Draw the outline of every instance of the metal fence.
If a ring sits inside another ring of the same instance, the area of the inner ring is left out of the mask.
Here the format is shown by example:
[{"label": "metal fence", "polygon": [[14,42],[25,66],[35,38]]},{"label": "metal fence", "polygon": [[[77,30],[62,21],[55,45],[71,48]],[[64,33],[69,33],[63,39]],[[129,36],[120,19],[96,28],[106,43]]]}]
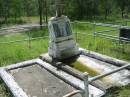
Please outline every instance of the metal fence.
[{"label": "metal fence", "polygon": [[[78,34],[87,35],[91,35],[95,37],[100,37],[113,40],[118,41],[126,42],[126,43],[130,42],[130,39],[122,37],[119,37],[119,32],[120,28],[130,28],[129,26],[116,25],[110,24],[98,23],[84,22],[74,21],[73,23],[72,21],[72,26],[78,24],[92,25],[92,33],[87,33],[85,30],[84,33],[81,33],[77,31],[74,31],[75,38],[77,39],[78,35]],[[45,37],[49,37],[48,36],[44,36],[33,38],[30,37],[30,31],[28,29],[20,28],[22,29],[19,29],[23,31],[21,32],[26,31],[27,34],[28,32],[28,37],[27,39],[19,40],[12,41],[2,42],[0,40],[0,44],[6,44],[18,42],[28,41],[33,40],[40,39]],[[97,31],[96,28],[100,26],[100,27],[104,27],[115,28],[111,30],[105,30]],[[40,25],[32,25],[24,28],[26,28],[33,27],[31,28],[36,27],[40,27]],[[117,35],[118,36],[115,36],[108,33],[110,32],[114,32],[112,31],[116,31]],[[5,31],[9,29],[7,28],[2,28],[1,30],[0,28],[0,32],[3,31]],[[125,21],[126,23],[127,25],[130,21],[129,21]],[[46,28],[48,26],[46,25],[42,25]],[[19,31],[15,32],[13,33],[19,33]],[[9,33],[3,32],[6,34],[11,34]],[[15,29],[15,27],[10,28],[13,29]],[[1,33],[0,33],[1,36],[3,34]],[[75,29],[74,27],[73,29]]]},{"label": "metal fence", "polygon": [[[83,22],[76,21],[72,23],[75,24],[85,24],[92,25],[92,33],[90,34],[86,33],[88,32],[83,33],[79,33],[82,34],[93,35],[95,37],[100,37],[108,39],[122,42],[129,43],[130,43],[130,39],[122,37],[119,36],[120,29],[123,28],[130,28],[130,26],[116,25],[110,24],[98,23],[84,22]],[[109,30],[103,30],[97,31],[96,28],[100,26],[100,27],[104,27],[113,28]],[[114,32],[115,30],[117,35],[112,35],[108,32]],[[125,24],[129,24],[127,23],[130,22],[130,21],[126,21],[124,22],[128,22]],[[77,34],[80,32],[76,32]]]},{"label": "metal fence", "polygon": [[[121,42],[129,43],[130,41],[130,39],[128,38],[120,37],[119,34],[121,28],[130,28],[129,26],[113,25],[111,24],[101,24],[103,23],[97,24],[95,22],[94,26],[95,24],[94,28],[95,27],[94,29],[96,29],[97,26],[106,27],[115,28],[111,30],[95,31],[94,30],[93,35],[96,36],[103,37],[104,38],[113,40]],[[114,32],[112,31],[116,31],[117,35],[112,35],[108,33],[110,32]]]},{"label": "metal fence", "polygon": [[[23,34],[23,33],[27,35],[28,37],[24,39],[13,40],[7,41],[0,41],[0,44],[8,44],[15,43],[19,43],[27,41],[29,44],[30,45],[31,45],[31,41],[36,40],[43,39],[44,38],[48,38],[48,34],[47,36],[33,37],[31,35],[32,32],[31,31],[35,29],[35,30],[39,31],[37,30],[41,30],[40,28],[40,25],[36,24],[35,25],[25,26],[23,24],[22,28],[20,24],[21,29],[20,27],[20,29],[16,29],[15,25],[14,27],[0,29],[0,35],[1,37],[7,35],[21,33],[19,34]],[[47,25],[46,24],[41,26],[43,26],[43,29],[42,30],[46,29],[47,29]],[[14,29],[18,31],[13,31]],[[8,31],[9,29],[10,31],[11,32]],[[4,32],[7,31],[9,32]],[[3,32],[5,33],[2,33]]]},{"label": "metal fence", "polygon": [[[121,52],[124,52],[124,49],[126,49],[126,47],[130,41],[130,39],[122,38],[124,37],[119,37],[119,29],[122,28],[129,28],[129,26],[116,25],[110,24],[97,23],[85,22],[73,21],[75,22],[72,22],[73,35],[74,35],[77,42],[80,46],[81,47],[85,48],[86,49],[96,51],[98,52],[98,48],[102,44],[98,43],[100,44],[95,43],[99,40],[101,41],[105,41],[104,40],[109,42],[110,40],[112,44],[112,45],[116,44],[116,47],[114,48],[118,48],[122,50]],[[27,42],[30,49],[32,41],[36,40],[45,39],[49,39],[49,36],[48,35],[44,35],[33,37],[30,35],[34,32],[30,31],[27,31],[25,32],[27,37],[23,39],[13,40],[15,39],[8,41],[9,40],[5,41],[1,41],[0,39],[0,45],[3,44],[7,45],[8,44],[18,43]],[[104,27],[111,28],[113,29],[103,30],[101,29],[97,30],[97,27]],[[104,47],[100,53],[106,54],[104,50],[105,49],[110,49],[106,47],[106,48]],[[47,25],[45,25],[43,29],[41,31],[47,29]],[[117,34],[115,35],[110,34],[112,33],[114,32]],[[97,47],[97,48],[93,49],[94,47],[95,44]],[[15,32],[15,33],[19,33],[19,32]],[[10,34],[9,32],[7,35]],[[22,32],[20,32],[20,33],[24,33]],[[3,36],[2,34],[1,37]],[[81,26],[82,25],[84,26]]]}]

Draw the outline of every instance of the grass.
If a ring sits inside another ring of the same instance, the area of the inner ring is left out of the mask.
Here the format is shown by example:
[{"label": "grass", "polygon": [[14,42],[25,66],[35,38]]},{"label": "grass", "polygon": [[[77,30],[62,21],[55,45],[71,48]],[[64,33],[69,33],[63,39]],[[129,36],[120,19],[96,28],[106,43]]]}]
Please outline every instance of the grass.
[{"label": "grass", "polygon": [[[78,42],[80,47],[86,48],[86,49],[98,52],[109,56],[124,60],[130,61],[130,56],[129,58],[130,52],[130,45],[128,44],[119,44],[119,42],[118,41],[110,40],[105,39],[100,37],[94,37],[87,34],[92,34],[93,30],[93,25],[77,24],[72,27],[77,29],[74,29],[74,32],[78,32],[78,34],[74,35],[79,37],[76,37],[77,42]],[[111,30],[114,28],[106,27],[108,28],[104,27],[97,27],[96,30],[98,31],[107,30]],[[119,34],[119,32],[115,31],[111,32],[103,33],[106,34],[115,35],[118,36]]]},{"label": "grass", "polygon": [[[38,57],[41,53],[43,53],[47,52],[48,44],[48,38],[45,38],[36,40],[30,42],[30,46],[29,43],[29,41],[22,42],[18,43],[2,44],[0,46],[0,66],[3,66],[18,62],[25,60],[28,60],[29,59]],[[27,34],[16,35],[16,34],[9,36],[7,36],[0,38],[0,41],[4,41],[4,39],[6,43],[8,40],[12,41],[17,39],[17,40],[19,39],[20,40],[28,38],[28,34],[26,33]],[[41,32],[42,31],[37,31],[36,30],[37,34]],[[30,32],[36,34],[35,31]],[[34,36],[32,33],[31,36],[32,37],[34,38]],[[35,38],[38,37],[37,35]]]},{"label": "grass", "polygon": [[[40,54],[47,52],[48,44],[48,38],[44,38],[42,39],[31,41],[30,45],[32,46],[29,46],[29,41],[22,42],[20,43],[4,44],[0,44],[0,66],[5,66],[7,65],[16,63],[22,61],[32,59],[38,57],[39,57]],[[4,36],[0,37],[0,41],[4,42],[16,40],[20,39],[19,40],[23,39],[28,38],[28,33],[23,33],[25,34],[14,34],[6,36]],[[11,97],[11,95],[7,91],[4,86],[2,82],[0,84],[0,97]],[[48,34],[45,30],[41,32],[41,31],[35,31],[36,30],[32,31],[30,36],[34,38],[35,37],[33,36],[38,37],[40,36],[36,35],[35,36],[36,32],[38,33],[36,34],[40,33],[42,35]]]},{"label": "grass", "polygon": [[110,89],[109,89],[107,93],[104,97],[130,97],[130,91],[129,93],[130,89],[130,85],[123,87],[114,87]]},{"label": "grass", "polygon": [[[74,34],[76,38],[76,40],[80,47],[86,48],[86,49],[98,52],[106,55],[111,56],[116,58],[125,60],[130,61],[130,56],[129,58],[130,52],[130,45],[126,44],[124,45],[120,45],[119,42],[117,42],[110,40],[103,39],[99,37],[95,37],[87,35],[89,34],[92,34],[93,30],[93,25],[87,24],[74,24],[73,27],[73,32],[79,32],[79,34]],[[26,41],[18,43],[2,44],[0,44],[0,66],[4,66],[12,64],[26,60],[32,59],[38,57],[39,55],[48,51],[48,38],[44,38],[42,39],[34,40],[30,42],[31,41]],[[0,38],[0,42],[4,42],[18,40],[25,39],[29,36],[33,38],[49,35],[47,29],[42,29],[44,30],[35,30],[21,34],[14,34],[2,36]],[[119,95],[115,97],[129,97],[130,94],[129,93],[130,86],[126,86],[128,87],[123,87],[119,88],[113,92],[109,91],[108,95],[104,97],[114,97],[114,96],[115,95]],[[0,83],[0,97],[11,97],[8,93],[3,86],[3,83]],[[95,29],[99,31],[102,30],[109,30],[112,28],[106,27],[98,27]],[[110,34],[114,35],[118,35],[120,33],[116,32],[111,32]],[[80,69],[84,70],[83,68]],[[77,67],[78,69],[78,64]],[[93,75],[95,75],[94,73]]]},{"label": "grass", "polygon": [[6,88],[2,81],[0,81],[0,97],[12,97],[12,96]]}]

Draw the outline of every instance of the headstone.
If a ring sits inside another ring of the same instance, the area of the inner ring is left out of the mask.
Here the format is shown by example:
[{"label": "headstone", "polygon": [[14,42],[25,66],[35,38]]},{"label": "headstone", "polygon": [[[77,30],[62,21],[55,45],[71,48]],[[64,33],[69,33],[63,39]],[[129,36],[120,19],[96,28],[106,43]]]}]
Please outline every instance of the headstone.
[{"label": "headstone", "polygon": [[[130,41],[130,28],[121,28],[120,31],[120,35],[119,36],[121,40],[123,40]],[[125,39],[122,39],[123,38]]]},{"label": "headstone", "polygon": [[69,18],[66,16],[61,15],[63,16],[59,17],[53,17],[50,19],[48,24],[49,28],[50,35],[49,50],[49,55],[54,59],[64,59],[75,56],[79,54],[79,50],[75,40],[74,39],[72,33],[70,22]]}]

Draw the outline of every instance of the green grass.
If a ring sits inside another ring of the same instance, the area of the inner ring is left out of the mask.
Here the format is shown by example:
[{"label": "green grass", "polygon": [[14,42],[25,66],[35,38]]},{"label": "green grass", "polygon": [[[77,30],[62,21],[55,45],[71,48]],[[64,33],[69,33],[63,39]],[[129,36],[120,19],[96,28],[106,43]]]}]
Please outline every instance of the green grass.
[{"label": "green grass", "polygon": [[[39,57],[40,54],[47,52],[48,44],[48,38],[42,38],[44,39],[40,39],[31,41],[30,45],[29,46],[29,41],[22,42],[18,43],[2,44],[0,44],[0,66],[5,66],[16,63],[22,61],[32,59],[38,57]],[[14,34],[6,36],[1,36],[0,38],[0,42],[5,42],[9,41],[20,40],[28,38],[28,33],[23,33],[25,34]],[[0,84],[0,97],[11,97],[11,95],[7,91],[4,86],[2,82]],[[32,31],[30,36],[33,38],[39,37],[39,32],[42,35],[47,35],[46,29],[43,31],[35,31],[37,30]],[[37,33],[38,35],[35,34]]]},{"label": "green grass", "polygon": [[3,84],[3,83],[0,79],[0,97],[12,97],[12,95],[10,93],[6,88],[5,84]]},{"label": "green grass", "polygon": [[[75,24],[77,25],[74,25],[75,28],[77,28],[72,31],[80,33],[75,35],[76,37],[77,35],[76,39],[79,44],[79,46],[85,48],[89,50],[95,51],[100,53],[103,54],[113,57],[124,60],[130,61],[130,56],[129,58],[130,52],[130,45],[128,44],[119,44],[119,42],[118,41],[110,40],[99,37],[95,37],[87,35],[88,34],[92,34],[93,30],[93,25]],[[107,27],[97,27],[96,29],[97,31],[101,31],[105,29],[105,30],[108,29],[106,30],[111,30],[113,29],[109,27],[105,28]],[[111,32],[105,32],[104,34],[112,35],[116,36],[114,35],[118,36],[119,34],[119,32],[115,31]]]},{"label": "green grass", "polygon": [[[28,41],[19,42],[15,43],[4,44],[0,44],[0,66],[3,66],[18,62],[20,62],[20,61],[29,59],[37,57],[42,53],[47,52],[48,44],[48,38],[44,37],[46,38],[36,40]],[[35,30],[21,34],[14,34],[2,36],[0,38],[0,42],[6,42],[10,41],[21,40],[28,39],[30,35],[30,38],[36,38],[41,36],[45,36],[48,35],[47,29],[43,29],[45,30]]]},{"label": "green grass", "polygon": [[129,93],[130,89],[130,85],[123,87],[114,87],[110,89],[109,89],[107,93],[104,97],[129,97],[130,95],[130,91]]},{"label": "green grass", "polygon": [[[110,40],[103,39],[99,37],[95,37],[87,35],[88,34],[92,34],[93,30],[93,25],[83,24],[74,24],[73,27],[73,32],[78,32],[81,34],[73,34],[78,37],[76,37],[76,41],[78,42],[79,46],[85,48],[89,50],[95,51],[106,55],[111,56],[116,58],[125,60],[130,61],[130,56],[129,58],[130,52],[130,46],[126,44],[125,45],[121,45],[117,42]],[[44,38],[42,39],[34,40],[30,42],[29,41],[20,42],[20,43],[1,44],[0,45],[0,66],[4,66],[12,64],[26,60],[32,59],[38,57],[39,57],[40,54],[45,53],[48,51],[48,42],[49,42],[48,38]],[[0,37],[0,42],[5,42],[9,41],[20,40],[28,38],[28,36],[32,36],[30,37],[34,38],[48,35],[48,33],[47,28],[42,30],[35,30],[21,34],[14,34],[3,36]],[[124,87],[117,89],[118,93],[116,93],[120,96],[114,96],[117,97],[128,97],[129,93],[129,85],[128,87]],[[0,83],[0,97],[10,97],[10,96],[7,91],[6,93],[4,86],[3,88],[3,83]],[[99,27],[95,30],[101,31],[99,30],[109,30],[112,28],[106,27]],[[111,32],[110,34],[114,35],[118,35],[120,33],[116,32]],[[106,97],[115,97],[113,96],[107,95]],[[107,94],[111,94],[115,95],[114,93],[109,93]],[[126,94],[127,94],[127,96],[123,96]],[[84,68],[79,68],[82,69]],[[30,43],[30,46],[29,44]]]}]

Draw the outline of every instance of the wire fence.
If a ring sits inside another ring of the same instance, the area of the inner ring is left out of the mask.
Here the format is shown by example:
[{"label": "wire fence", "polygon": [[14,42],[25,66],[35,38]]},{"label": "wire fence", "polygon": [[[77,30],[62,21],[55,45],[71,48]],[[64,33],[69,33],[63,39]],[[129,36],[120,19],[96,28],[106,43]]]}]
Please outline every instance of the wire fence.
[{"label": "wire fence", "polygon": [[[122,37],[119,37],[119,30],[122,28],[130,28],[129,26],[116,25],[110,24],[97,23],[85,22],[74,21],[73,23],[72,21],[72,26],[75,25],[83,24],[86,25],[92,25],[91,31],[92,33],[85,32],[88,30],[86,29],[87,30],[83,32],[85,33],[81,33],[75,30],[76,29],[77,29],[76,25],[75,28],[73,26],[74,34],[77,41],[78,35],[78,34],[89,35],[91,35],[95,37],[100,37],[108,39],[111,39],[117,41],[128,42],[126,43],[130,42],[130,39]],[[36,27],[40,27],[40,25],[33,25],[29,26],[25,27],[27,26],[24,27],[23,25],[20,29],[20,25],[18,30],[23,30],[21,31],[15,31],[16,27],[14,26],[15,27],[10,27],[10,32],[6,33],[7,32],[4,32],[9,30],[9,28],[4,28],[0,29],[0,35],[2,36],[4,34],[9,34],[13,33],[26,32],[24,31],[28,32],[28,37],[27,39],[19,40],[12,41],[2,42],[0,40],[0,44],[7,44],[11,43],[20,42],[39,39],[46,37],[47,37],[49,36],[44,36],[33,38],[30,36],[30,32],[32,32],[28,30],[30,30],[34,28],[35,29]],[[102,30],[98,31],[96,29],[98,26],[103,27],[113,28],[115,29],[104,30],[100,29]],[[116,31],[116,36],[110,34],[109,32],[113,32]],[[48,28],[47,27],[46,23],[45,25],[43,25],[44,28]],[[124,22],[128,22],[125,24],[129,24],[127,23],[130,22],[130,21],[126,21]],[[1,33],[2,30],[4,33]],[[31,28],[31,29],[27,29],[27,28]]]},{"label": "wire fence", "polygon": [[[125,28],[126,29],[130,29],[130,27],[128,26],[115,25],[107,24],[95,24],[96,26],[94,27],[101,26],[102,27],[106,26],[105,27],[115,28],[111,30],[109,30],[97,31],[93,32],[94,36],[97,36],[102,37],[107,39],[111,39],[119,42],[120,43],[125,42],[126,43],[130,43],[130,39],[129,38],[121,37],[120,34],[120,29]],[[117,35],[114,35],[111,33],[108,32],[114,32],[115,30],[116,34]],[[93,28],[95,29],[97,28]]]},{"label": "wire fence", "polygon": [[[73,34],[76,40],[80,47],[90,50],[105,54],[109,55],[113,50],[114,57],[123,57],[124,54],[130,54],[130,50],[129,42],[130,44],[130,39],[125,38],[123,37],[119,37],[119,29],[122,28],[129,28],[129,26],[116,25],[110,24],[97,23],[85,22],[83,22],[75,21],[71,23],[73,32]],[[25,42],[27,43],[29,48],[31,48],[32,43],[34,40],[38,41],[42,39],[47,39],[48,44],[49,42],[48,43],[49,38],[49,34],[47,25],[45,25],[41,31],[39,28],[37,30],[33,29],[29,31],[24,32],[20,32],[20,35],[24,35],[24,37],[19,39],[20,38],[13,39],[11,38],[11,40],[7,39],[4,40],[3,35],[0,35],[0,44],[2,47],[2,43],[4,45],[7,45],[15,43],[21,43]],[[17,32],[13,34],[17,34],[19,35],[19,32]],[[7,36],[12,34],[12,33],[8,33]],[[1,42],[1,38],[3,38],[2,40]],[[6,36],[5,34],[4,37]],[[14,36],[10,36],[12,37]]]},{"label": "wire fence", "polygon": [[[120,29],[123,28],[130,29],[130,26],[115,25],[111,24],[97,23],[85,22],[81,22],[75,21],[77,22],[73,22],[74,25],[74,23],[77,24],[92,25],[92,30],[91,28],[92,33],[90,34],[88,32],[82,33],[77,32],[77,34],[84,34],[82,35],[86,34],[89,35],[93,35],[95,37],[101,37],[107,39],[118,41],[120,43],[124,42],[125,43],[130,43],[130,39],[129,38],[121,37],[119,36],[120,32]],[[103,28],[104,27],[106,27],[110,30],[102,30],[102,29],[98,31],[97,28],[98,26],[99,28],[99,26]],[[113,35],[113,32],[116,34],[117,35]],[[124,21],[126,22],[130,22],[130,21]],[[110,33],[111,31],[112,33]]]},{"label": "wire fence", "polygon": [[75,21],[77,22],[73,22],[73,30],[75,37],[76,40],[80,47],[84,48],[88,50],[93,51],[100,53],[117,58],[121,59],[130,60],[129,56],[130,52],[130,39],[122,37],[119,36],[120,32],[119,28],[129,28],[129,26],[116,25],[110,24],[97,23],[81,22]]},{"label": "wire fence", "polygon": [[[0,44],[4,44],[17,43],[28,41],[29,45],[30,44],[32,40],[36,40],[46,38],[48,38],[48,35],[44,36],[38,36],[40,37],[35,36],[37,37],[32,37],[32,33],[34,33],[31,31],[35,30],[36,32],[42,29],[40,29],[40,25],[31,26],[33,25],[26,27],[22,28],[22,32],[20,27],[20,29],[17,29],[17,31],[13,30],[17,28],[16,27],[12,27],[9,29],[10,28],[6,28],[0,29],[0,31],[1,33],[0,34],[0,35],[2,38],[4,34],[4,36],[8,35],[21,33],[19,34],[25,34],[27,37],[24,39],[13,40],[7,41],[0,41]],[[42,30],[47,29],[47,25],[43,25],[44,28]],[[1,31],[5,32],[3,34]],[[4,31],[8,31],[8,33],[6,32]]]}]

